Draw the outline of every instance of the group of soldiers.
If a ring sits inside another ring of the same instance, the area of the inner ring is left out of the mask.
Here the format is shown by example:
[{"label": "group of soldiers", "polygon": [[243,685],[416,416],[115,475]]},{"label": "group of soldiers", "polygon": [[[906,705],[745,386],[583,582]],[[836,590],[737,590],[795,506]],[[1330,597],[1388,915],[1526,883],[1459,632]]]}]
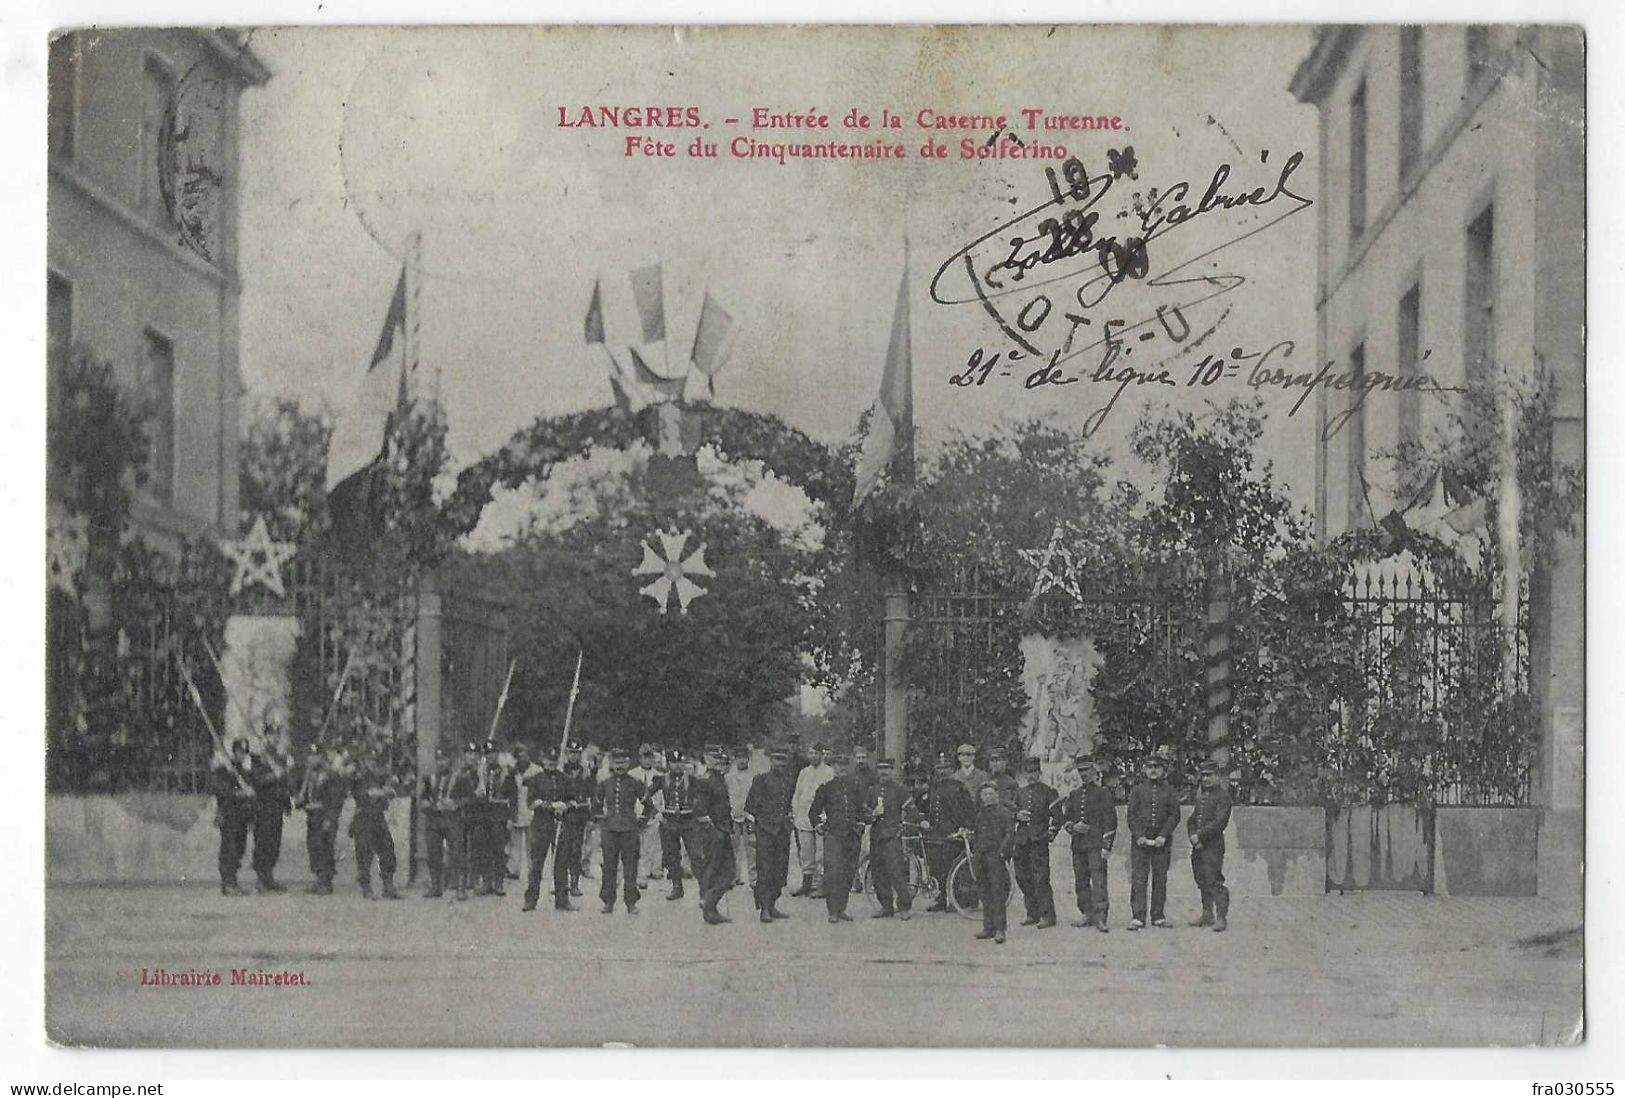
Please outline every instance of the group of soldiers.
[{"label": "group of soldiers", "polygon": [[[1085,754],[1073,760],[1077,782],[1064,796],[1044,781],[1039,759],[1025,758],[1014,774],[1002,749],[990,749],[984,771],[971,743],[937,759],[932,775],[915,766],[900,780],[894,759],[870,760],[864,747],[834,754],[818,743],[805,755],[794,743],[770,749],[771,769],[753,774],[723,746],[709,745],[695,761],[644,743],[634,769],[631,753],[617,747],[601,777],[583,764],[578,744],[534,762],[523,744],[506,753],[470,742],[459,756],[443,746],[418,787],[429,874],[426,896],[505,895],[510,843],[520,843],[527,871],[523,911],[535,910],[550,856],[554,908],[574,911],[589,828],[596,827],[601,854],[599,898],[607,915],[619,901],[635,916],[643,893],[643,839],[654,827],[670,901],[683,898],[685,877],[696,880],[704,923],[729,923],[719,904],[725,894],[748,879],[758,919],[767,924],[789,917],[779,909],[795,851],[802,881],[792,895],[823,899],[830,924],[852,921],[847,908],[865,852],[880,918],[911,919],[914,902],[904,838],[917,833],[938,891],[927,911],[947,910],[950,870],[963,851],[970,852],[984,923],[978,938],[1004,942],[1011,879],[1024,897],[1025,925],[1045,929],[1058,925],[1050,866],[1050,846],[1064,831],[1069,839],[1080,927],[1109,931],[1108,858],[1119,830],[1110,759]],[[296,807],[305,811],[313,894],[332,894],[338,825],[346,798],[356,802],[351,827],[361,893],[372,898],[371,871],[376,861],[383,899],[401,899],[386,806],[403,789],[379,760],[348,761],[338,749],[313,751],[297,794],[289,794],[288,768],[273,752],[256,753],[241,739],[214,775],[221,831],[221,892],[241,893],[237,877],[249,832],[254,838],[253,866],[262,892],[284,891],[275,878],[283,817]],[[1129,791],[1131,931],[1168,926],[1165,905],[1172,837],[1182,817],[1178,792],[1168,780],[1172,754],[1161,749],[1144,759],[1142,777]],[[1232,803],[1214,762],[1205,762],[1187,828],[1203,914],[1192,924],[1226,930],[1230,898],[1223,878],[1224,838]]]}]

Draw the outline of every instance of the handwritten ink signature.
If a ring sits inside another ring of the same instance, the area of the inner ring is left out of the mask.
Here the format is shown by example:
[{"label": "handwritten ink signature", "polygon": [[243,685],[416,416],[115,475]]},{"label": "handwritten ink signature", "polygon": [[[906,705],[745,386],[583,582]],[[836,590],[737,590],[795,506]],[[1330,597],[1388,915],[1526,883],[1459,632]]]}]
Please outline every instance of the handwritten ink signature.
[{"label": "handwritten ink signature", "polygon": [[[1266,178],[1236,185],[1237,165],[1225,161],[1209,172],[1199,198],[1191,178],[1133,195],[1115,214],[1109,198],[1142,170],[1131,149],[1108,150],[1106,171],[1094,175],[1075,157],[1045,171],[1052,196],[974,239],[941,263],[930,284],[931,299],[942,305],[980,305],[1014,347],[999,354],[1005,368],[1018,356],[1041,361],[1026,377],[1028,388],[1068,383],[1064,363],[1097,349],[1114,376],[1125,370],[1133,347],[1163,335],[1173,344],[1161,362],[1134,367],[1129,384],[1154,384],[1162,366],[1206,343],[1230,315],[1233,305],[1224,305],[1216,315],[1197,308],[1246,284],[1242,274],[1211,272],[1213,257],[1313,205],[1292,186],[1305,154],[1295,151]],[[1169,258],[1170,234],[1200,219],[1253,210],[1266,211],[1262,222],[1236,225],[1233,234],[1191,256]],[[1127,284],[1139,285],[1134,301],[1150,296],[1143,311],[1129,302],[1128,319],[1102,320],[1094,313],[1114,290]],[[1108,220],[1131,219],[1137,233],[1107,232]],[[951,280],[961,268],[968,292],[952,289]],[[963,377],[974,380],[977,370],[968,364]],[[1094,425],[1111,412],[1108,404]],[[977,366],[990,362],[985,352]],[[1268,164],[1267,149],[1258,158]],[[1194,326],[1185,314],[1200,318]]]}]

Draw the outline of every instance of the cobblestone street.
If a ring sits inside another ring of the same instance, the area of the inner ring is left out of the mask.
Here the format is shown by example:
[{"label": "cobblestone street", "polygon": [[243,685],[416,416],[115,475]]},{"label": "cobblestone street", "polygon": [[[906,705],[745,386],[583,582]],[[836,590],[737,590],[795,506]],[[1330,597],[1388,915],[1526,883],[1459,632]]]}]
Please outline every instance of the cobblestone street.
[{"label": "cobblestone street", "polygon": [[[1041,932],[1019,926],[1020,898],[1013,903],[1009,944],[974,941],[977,924],[953,914],[921,914],[909,923],[873,920],[865,898],[853,897],[851,924],[829,925],[821,901],[786,900],[791,920],[768,927],[754,921],[747,890],[729,893],[733,925],[703,926],[693,897],[674,903],[648,892],[637,916],[600,914],[590,880],[579,911],[521,913],[517,888],[504,899],[364,901],[348,885],[336,896],[223,897],[205,886],[56,887],[48,890],[47,1019],[52,1039],[65,1044],[204,1047],[677,1045],[1134,1046],[1522,1045],[1576,1040],[1583,999],[1578,907],[1546,901],[1381,894],[1236,900],[1226,935],[1186,927],[1191,901],[1170,899],[1174,929],[1125,932],[1125,910],[1109,935],[1072,928],[1062,888],[1062,926]],[[222,987],[142,987],[142,968],[220,970]],[[229,987],[232,968],[303,971],[308,987]]]}]

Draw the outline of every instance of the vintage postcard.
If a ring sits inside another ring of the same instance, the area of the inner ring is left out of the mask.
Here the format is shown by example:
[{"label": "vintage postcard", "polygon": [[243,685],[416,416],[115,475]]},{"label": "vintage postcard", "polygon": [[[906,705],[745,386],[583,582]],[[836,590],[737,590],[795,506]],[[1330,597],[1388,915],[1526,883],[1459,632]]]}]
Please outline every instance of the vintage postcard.
[{"label": "vintage postcard", "polygon": [[1461,1047],[1571,1045],[1584,1040],[1585,35],[1575,26],[1431,24],[1310,26],[61,28],[48,48],[46,1035],[69,1047]]}]

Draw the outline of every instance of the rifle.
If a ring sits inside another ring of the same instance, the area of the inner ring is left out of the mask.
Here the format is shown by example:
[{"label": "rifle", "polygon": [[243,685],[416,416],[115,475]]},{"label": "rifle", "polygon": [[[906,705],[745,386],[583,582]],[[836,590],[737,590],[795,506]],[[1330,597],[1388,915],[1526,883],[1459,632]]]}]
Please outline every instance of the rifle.
[{"label": "rifle", "polygon": [[559,761],[562,768],[573,716],[573,710],[578,695],[584,650],[578,646],[578,657],[567,705],[567,710],[559,750]]},{"label": "rifle", "polygon": [[507,700],[516,663],[516,658],[511,658],[509,665],[487,736],[488,741],[494,740],[501,716]]},{"label": "rifle", "polygon": [[220,681],[223,690],[244,721],[245,727],[252,728],[253,722],[246,708],[237,698],[227,684],[220,661],[208,639],[204,637],[202,642]]},{"label": "rifle", "polygon": [[[347,685],[350,670],[356,657],[353,649],[349,652],[338,683],[323,720],[312,742],[311,755],[320,748]],[[299,800],[307,800],[311,769],[307,765],[305,777],[301,786]]]},{"label": "rifle", "polygon": [[248,780],[241,772],[225,746],[223,738],[215,726],[204,705],[201,696],[184,658],[177,656],[177,663],[192,701],[204,721],[218,756],[224,761],[226,767],[236,779],[241,790],[253,796],[254,791]]}]

